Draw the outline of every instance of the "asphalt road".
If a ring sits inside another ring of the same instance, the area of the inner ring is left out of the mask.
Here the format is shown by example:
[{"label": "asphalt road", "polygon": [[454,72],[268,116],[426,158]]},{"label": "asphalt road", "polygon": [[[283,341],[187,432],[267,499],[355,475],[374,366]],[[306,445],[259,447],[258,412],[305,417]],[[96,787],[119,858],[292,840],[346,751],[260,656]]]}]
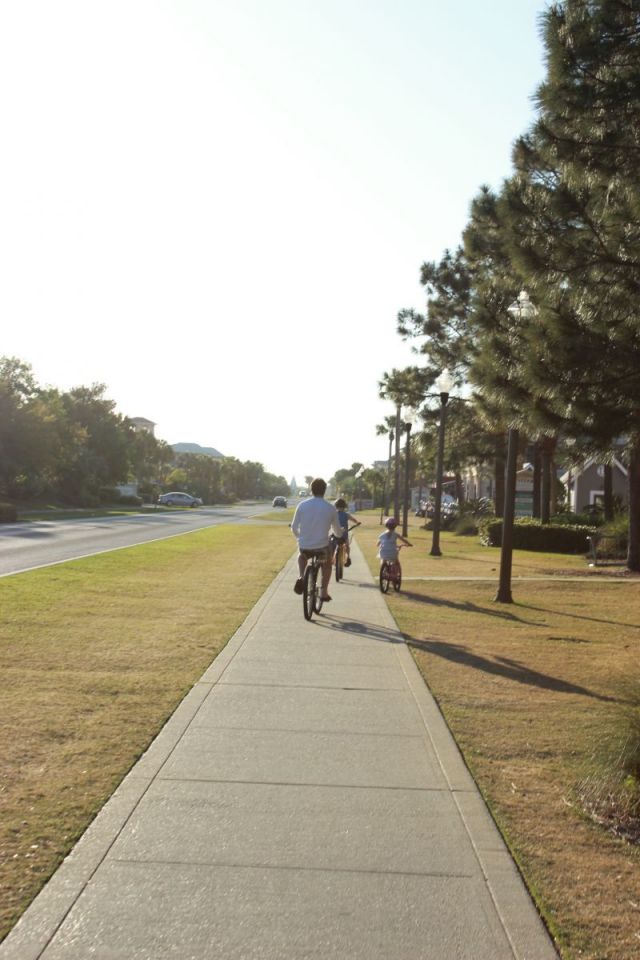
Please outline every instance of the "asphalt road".
[{"label": "asphalt road", "polygon": [[90,519],[81,519],[62,521],[37,521],[0,526],[0,577],[99,553],[187,533],[221,523],[242,523],[254,516],[271,510],[270,504],[254,504],[220,508],[212,507]]}]

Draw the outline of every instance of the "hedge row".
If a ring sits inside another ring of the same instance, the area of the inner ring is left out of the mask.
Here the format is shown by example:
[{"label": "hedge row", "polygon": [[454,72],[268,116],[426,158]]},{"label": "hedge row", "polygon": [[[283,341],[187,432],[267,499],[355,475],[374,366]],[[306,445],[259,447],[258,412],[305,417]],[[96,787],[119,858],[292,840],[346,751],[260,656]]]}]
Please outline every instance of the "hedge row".
[{"label": "hedge row", "polygon": [[17,512],[15,507],[9,503],[0,502],[0,522],[15,522],[17,519]]},{"label": "hedge row", "polygon": [[[579,554],[588,552],[589,548],[587,537],[595,533],[595,528],[591,526],[561,525],[543,525],[538,519],[520,518],[515,520],[513,531],[513,548],[545,552]],[[502,519],[491,518],[483,523],[481,529],[481,543],[490,546],[502,546]]]}]

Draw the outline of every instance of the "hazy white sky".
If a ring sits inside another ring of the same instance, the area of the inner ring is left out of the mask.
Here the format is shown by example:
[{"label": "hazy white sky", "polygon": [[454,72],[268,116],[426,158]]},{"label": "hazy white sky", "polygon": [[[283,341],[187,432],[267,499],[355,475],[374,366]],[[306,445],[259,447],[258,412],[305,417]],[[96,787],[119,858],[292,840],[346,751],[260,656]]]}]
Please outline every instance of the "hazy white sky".
[{"label": "hazy white sky", "polygon": [[156,421],[156,435],[170,442],[189,441],[215,446],[225,454],[260,461],[274,473],[330,475],[341,466],[386,458],[386,444],[374,428],[390,410],[379,400],[377,383],[384,371],[414,361],[395,331],[396,312],[403,307],[424,308],[419,266],[458,243],[472,197],[483,182],[496,185],[509,173],[511,144],[532,119],[531,96],[544,74],[537,20],[545,0],[271,0],[0,0],[0,264],[1,353],[29,361],[39,382],[64,388],[104,381],[120,412]]}]

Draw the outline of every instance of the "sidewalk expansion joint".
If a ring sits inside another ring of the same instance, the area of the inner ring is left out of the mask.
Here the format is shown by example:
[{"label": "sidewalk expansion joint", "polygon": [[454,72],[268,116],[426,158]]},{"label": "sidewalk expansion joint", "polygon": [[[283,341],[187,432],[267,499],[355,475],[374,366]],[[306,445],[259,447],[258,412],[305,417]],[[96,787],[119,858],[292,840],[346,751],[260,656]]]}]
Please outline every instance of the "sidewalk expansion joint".
[{"label": "sidewalk expansion joint", "polygon": [[240,863],[220,861],[193,861],[148,859],[144,860],[110,857],[110,863],[127,864],[138,866],[149,865],[153,864],[205,869],[219,868],[232,869],[337,874],[412,877],[422,877],[468,879],[483,879],[476,874],[467,872],[392,870],[347,868],[343,867],[317,867],[302,865],[275,865],[267,863]]},{"label": "sidewalk expansion joint", "polygon": [[191,724],[190,730],[208,731],[212,733],[225,730],[266,733],[314,734],[321,736],[347,736],[412,739],[426,740],[423,730],[413,733],[393,733],[362,731],[354,731],[350,729],[333,729],[294,727],[274,728],[262,726],[228,726],[222,725],[210,726],[196,724],[195,717]]},{"label": "sidewalk expansion joint", "polygon": [[315,690],[335,690],[363,692],[386,692],[391,691],[404,692],[405,688],[404,685],[384,687],[374,686],[342,686],[330,684],[275,683],[271,683],[249,682],[245,683],[226,680],[220,680],[219,684],[226,687],[251,688],[290,689]]},{"label": "sidewalk expansion joint", "polygon": [[404,792],[438,794],[450,793],[448,786],[431,787],[425,786],[343,783],[304,781],[244,780],[240,779],[187,777],[183,776],[177,777],[164,776],[156,778],[155,783],[200,783],[249,785],[273,787],[322,788],[329,790],[375,790],[391,792]]}]

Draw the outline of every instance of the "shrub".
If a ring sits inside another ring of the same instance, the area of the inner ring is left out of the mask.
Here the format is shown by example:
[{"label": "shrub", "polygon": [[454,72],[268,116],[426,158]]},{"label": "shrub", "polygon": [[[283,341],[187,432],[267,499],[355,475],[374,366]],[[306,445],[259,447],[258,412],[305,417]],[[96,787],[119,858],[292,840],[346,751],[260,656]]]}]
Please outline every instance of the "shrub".
[{"label": "shrub", "polygon": [[[513,537],[513,547],[517,549],[557,553],[587,554],[588,548],[587,537],[595,532],[594,526],[544,525],[538,520],[530,518],[519,518],[514,522]],[[481,540],[485,545],[500,546],[502,542],[502,519],[490,519],[481,525]]]},{"label": "shrub", "polygon": [[15,522],[17,519],[17,510],[12,504],[0,502],[0,522]]},{"label": "shrub", "polygon": [[461,536],[470,536],[477,535],[479,531],[477,518],[470,513],[460,515],[456,520],[453,527],[455,534]]},{"label": "shrub", "polygon": [[620,513],[611,521],[605,524],[599,531],[602,535],[622,538],[626,542],[628,538],[628,527],[629,521],[627,513]]},{"label": "shrub", "polygon": [[621,681],[619,693],[622,701],[611,716],[605,729],[599,731],[599,743],[590,762],[590,771],[577,785],[575,791],[576,798],[587,815],[597,824],[615,835],[635,844],[640,843],[640,688],[634,678]]},{"label": "shrub", "polygon": [[119,490],[115,487],[103,486],[98,489],[98,498],[100,503],[109,504],[118,503],[121,499]]},{"label": "shrub", "polygon": [[143,502],[142,497],[133,495],[121,495],[118,500],[118,503],[124,505],[136,506],[141,506]]},{"label": "shrub", "polygon": [[493,500],[489,498],[480,498],[476,499],[470,499],[463,502],[460,506],[460,515],[470,515],[474,517],[480,517],[495,516],[495,504]]},{"label": "shrub", "polygon": [[578,513],[566,512],[553,515],[550,520],[552,525],[569,526],[586,526],[591,527],[598,526],[602,521],[602,513],[591,514],[587,513]]}]

